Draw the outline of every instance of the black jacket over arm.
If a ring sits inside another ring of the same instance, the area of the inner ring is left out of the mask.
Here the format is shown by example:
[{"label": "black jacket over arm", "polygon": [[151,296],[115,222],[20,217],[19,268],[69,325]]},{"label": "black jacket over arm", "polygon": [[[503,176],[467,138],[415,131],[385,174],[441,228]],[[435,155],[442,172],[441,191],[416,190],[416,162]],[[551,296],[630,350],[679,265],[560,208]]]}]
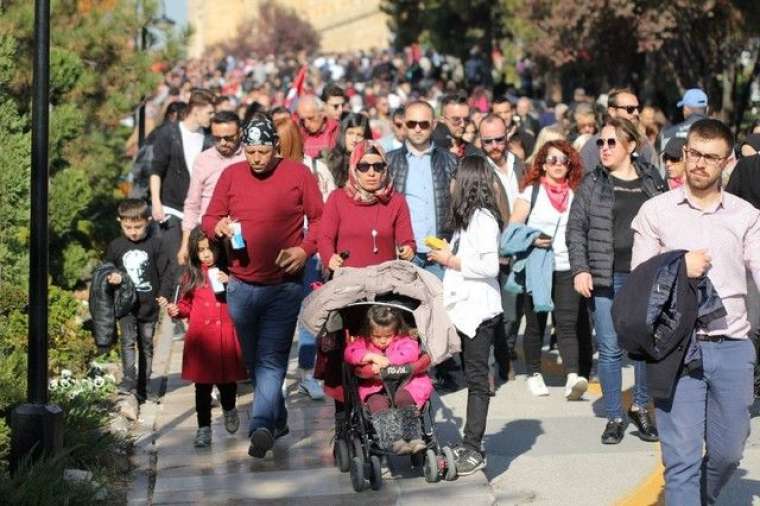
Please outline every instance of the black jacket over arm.
[{"label": "black jacket over arm", "polygon": [[726,315],[726,311],[709,278],[688,279],[684,257],[686,250],[675,250],[650,258],[632,271],[622,289],[615,294],[612,311],[613,321],[620,345],[635,358],[646,360],[648,384],[651,395],[656,399],[670,398],[682,368],[693,334],[697,328],[703,328],[711,321]]}]

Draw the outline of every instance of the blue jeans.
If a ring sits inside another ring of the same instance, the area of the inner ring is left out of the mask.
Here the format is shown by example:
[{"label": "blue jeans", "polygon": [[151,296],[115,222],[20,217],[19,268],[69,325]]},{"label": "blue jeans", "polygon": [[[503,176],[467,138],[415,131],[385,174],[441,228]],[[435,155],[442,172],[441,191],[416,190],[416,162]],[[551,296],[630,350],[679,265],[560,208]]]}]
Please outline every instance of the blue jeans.
[{"label": "blue jeans", "polygon": [[[611,313],[614,294],[621,289],[628,276],[628,273],[613,273],[613,286],[609,288],[601,288],[594,290],[592,304],[593,317],[599,354],[598,367],[598,374],[602,389],[604,406],[608,419],[623,418],[624,414],[622,402],[622,363],[623,351],[620,347],[614,327]],[[642,407],[646,407],[650,399],[648,391],[645,362],[633,360],[635,381],[633,395],[633,404]]]},{"label": "blue jeans", "polygon": [[[298,367],[302,369],[313,369],[315,364],[316,354],[316,336],[298,324]],[[315,282],[322,281],[322,277],[321,273],[322,265],[317,256],[315,255],[308,260],[305,266],[303,285],[304,297],[308,296],[312,291],[311,284]]]},{"label": "blue jeans", "polygon": [[442,280],[444,273],[444,268],[439,264],[435,262],[432,262],[427,259],[427,252],[419,252],[411,259],[412,263],[418,266],[435,275]]},{"label": "blue jeans", "polygon": [[281,390],[287,369],[289,353],[292,342],[298,314],[303,297],[303,288],[299,282],[286,282],[274,285],[262,285],[247,283],[231,277],[227,288],[227,300],[230,314],[235,324],[244,359],[255,388],[249,428],[249,434],[262,426],[272,431],[275,427],[282,428],[287,422],[287,412]]},{"label": "blue jeans", "polygon": [[[703,368],[681,377],[676,384],[672,399],[655,399],[656,417],[665,469],[665,499],[667,504],[714,504],[721,490],[739,464],[750,429],[750,411],[753,401],[753,373],[756,354],[752,340],[735,340],[719,342],[701,342]],[[706,448],[703,457],[703,444]]]}]

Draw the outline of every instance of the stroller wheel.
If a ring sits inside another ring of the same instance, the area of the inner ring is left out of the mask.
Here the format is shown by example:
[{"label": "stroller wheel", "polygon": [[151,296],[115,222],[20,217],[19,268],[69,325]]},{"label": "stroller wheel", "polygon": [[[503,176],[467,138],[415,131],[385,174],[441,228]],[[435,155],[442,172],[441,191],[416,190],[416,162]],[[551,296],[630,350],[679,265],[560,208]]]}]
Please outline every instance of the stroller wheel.
[{"label": "stroller wheel", "polygon": [[412,467],[417,468],[423,467],[425,462],[425,453],[423,452],[419,452],[414,454],[413,453],[410,457],[411,459],[411,463]]},{"label": "stroller wheel", "polygon": [[439,471],[438,462],[438,458],[434,450],[428,449],[425,453],[424,471],[424,475],[427,482],[432,483],[438,482],[440,478]]},{"label": "stroller wheel", "polygon": [[352,457],[359,457],[364,463],[364,451],[362,443],[361,438],[354,436],[356,437],[352,437],[351,444],[351,448],[353,452]]},{"label": "stroller wheel", "polygon": [[334,455],[336,462],[336,464],[340,471],[345,473],[349,471],[351,464],[351,458],[349,454],[349,449],[347,444],[345,440],[341,438],[336,438],[334,445]]},{"label": "stroller wheel", "polygon": [[370,481],[371,488],[374,490],[378,490],[382,487],[383,481],[382,474],[381,461],[379,457],[373,454],[370,458],[370,464],[371,468]]},{"label": "stroller wheel", "polygon": [[351,462],[350,470],[350,474],[352,485],[355,491],[359,492],[363,491],[366,485],[364,469],[364,465],[362,461],[359,457],[354,457]]},{"label": "stroller wheel", "polygon": [[445,470],[444,479],[447,481],[452,481],[456,479],[457,475],[456,462],[454,454],[452,450],[448,446],[442,447],[442,451],[445,463]]}]

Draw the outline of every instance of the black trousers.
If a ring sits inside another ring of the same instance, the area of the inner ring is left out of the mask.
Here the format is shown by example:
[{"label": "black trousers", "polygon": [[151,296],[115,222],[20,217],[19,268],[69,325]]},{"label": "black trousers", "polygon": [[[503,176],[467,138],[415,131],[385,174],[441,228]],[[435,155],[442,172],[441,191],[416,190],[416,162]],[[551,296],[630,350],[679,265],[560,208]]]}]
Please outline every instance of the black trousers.
[{"label": "black trousers", "polygon": [[467,405],[467,416],[464,430],[463,445],[480,453],[481,443],[485,429],[490,399],[488,378],[490,350],[493,344],[497,328],[501,325],[502,314],[481,323],[476,332],[475,336],[471,338],[460,333],[460,337],[462,341],[462,356],[465,376],[468,390]]},{"label": "black trousers", "polygon": [[[574,290],[573,277],[570,271],[555,271],[553,275],[552,298],[554,305],[553,317],[557,336],[557,344],[567,373],[580,373],[579,363],[580,348],[577,329],[581,300],[581,296]],[[525,304],[526,328],[523,343],[527,371],[529,375],[541,372],[541,350],[546,327],[547,313],[535,313],[532,297],[526,296]]]},{"label": "black trousers", "polygon": [[148,384],[152,370],[153,340],[156,322],[139,321],[135,315],[130,314],[119,319],[121,352],[123,377],[119,390],[125,393],[131,393],[136,395],[138,399],[142,401],[146,399],[148,390]]},{"label": "black trousers", "polygon": [[[211,423],[211,395],[214,384],[207,384],[195,383],[195,394],[196,408],[198,427],[208,427]],[[236,405],[237,383],[220,384],[216,385],[220,394],[220,402],[224,410],[228,411],[233,409]]]}]

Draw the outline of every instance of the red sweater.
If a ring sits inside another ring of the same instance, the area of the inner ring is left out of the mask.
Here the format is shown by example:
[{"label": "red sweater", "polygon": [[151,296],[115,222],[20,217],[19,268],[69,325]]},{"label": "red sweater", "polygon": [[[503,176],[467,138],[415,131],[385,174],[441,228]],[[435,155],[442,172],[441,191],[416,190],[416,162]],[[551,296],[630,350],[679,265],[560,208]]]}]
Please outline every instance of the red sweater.
[{"label": "red sweater", "polygon": [[[240,222],[246,246],[243,250],[232,250],[229,265],[230,273],[240,280],[264,284],[275,284],[291,279],[274,263],[280,250],[300,245],[309,256],[315,253],[317,248],[317,237],[322,210],[322,198],[316,179],[305,165],[282,158],[272,171],[263,175],[254,175],[247,162],[236,163],[226,168],[219,179],[206,212],[202,219],[202,228],[208,237],[214,237],[214,227],[223,217],[228,216]],[[308,235],[304,238],[304,215],[308,218],[309,226]]]},{"label": "red sweater", "polygon": [[[362,205],[352,200],[343,189],[337,189],[329,195],[320,224],[319,243],[319,254],[325,266],[333,254],[344,251],[350,251],[350,256],[343,264],[347,267],[365,267],[396,259],[395,245],[408,245],[416,250],[408,205],[403,195],[395,191],[387,204]],[[372,227],[378,231],[375,242],[379,253],[373,253]]]}]

